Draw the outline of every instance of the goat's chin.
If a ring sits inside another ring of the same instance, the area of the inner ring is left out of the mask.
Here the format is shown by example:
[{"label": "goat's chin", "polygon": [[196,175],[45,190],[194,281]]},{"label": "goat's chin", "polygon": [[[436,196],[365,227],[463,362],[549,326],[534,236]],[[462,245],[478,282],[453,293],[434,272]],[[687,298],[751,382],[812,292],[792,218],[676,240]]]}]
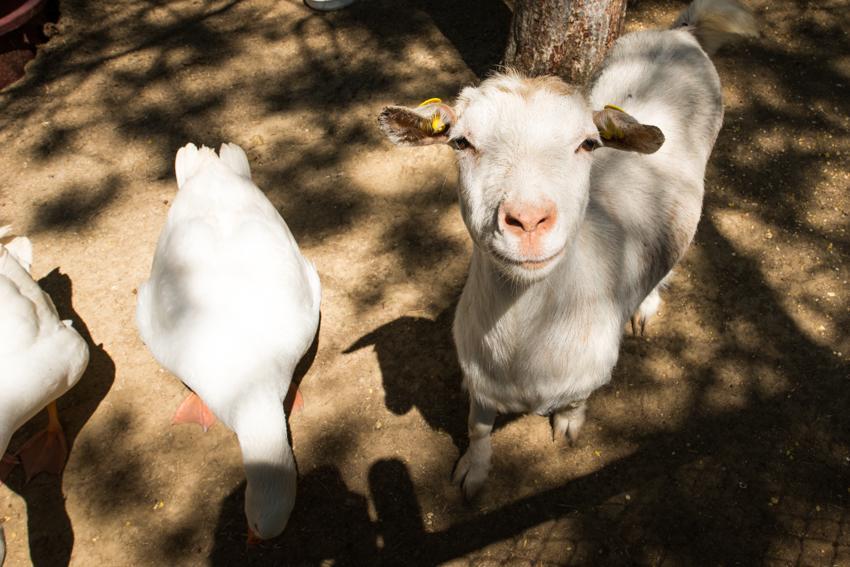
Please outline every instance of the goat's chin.
[{"label": "goat's chin", "polygon": [[541,261],[533,260],[512,259],[494,251],[491,256],[501,272],[509,279],[517,282],[532,283],[545,279],[557,266],[563,257],[563,249],[555,254]]}]

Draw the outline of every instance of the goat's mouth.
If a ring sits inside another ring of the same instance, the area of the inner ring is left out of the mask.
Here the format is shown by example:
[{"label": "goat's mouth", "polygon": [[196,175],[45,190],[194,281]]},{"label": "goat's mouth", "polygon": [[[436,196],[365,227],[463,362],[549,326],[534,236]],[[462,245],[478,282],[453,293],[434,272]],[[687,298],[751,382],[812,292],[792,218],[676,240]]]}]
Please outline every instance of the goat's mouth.
[{"label": "goat's mouth", "polygon": [[492,250],[492,252],[500,262],[514,267],[518,267],[530,271],[535,271],[544,269],[556,260],[562,255],[566,247],[566,245],[553,254],[539,259],[517,259],[511,258],[501,253]]},{"label": "goat's mouth", "polygon": [[522,268],[533,271],[541,269],[547,266],[551,262],[553,258],[543,260],[539,261],[529,261],[523,262],[519,264]]}]

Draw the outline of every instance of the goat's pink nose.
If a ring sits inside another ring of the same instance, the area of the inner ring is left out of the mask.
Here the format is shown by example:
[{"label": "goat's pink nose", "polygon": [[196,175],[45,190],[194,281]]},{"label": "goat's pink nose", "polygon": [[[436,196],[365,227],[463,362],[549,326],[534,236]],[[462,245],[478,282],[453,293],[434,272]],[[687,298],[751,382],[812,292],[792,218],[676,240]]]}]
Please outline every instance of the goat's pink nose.
[{"label": "goat's pink nose", "polygon": [[521,236],[525,233],[544,232],[554,226],[557,214],[555,205],[551,200],[538,205],[530,205],[519,203],[502,202],[499,212],[499,222],[503,230]]}]

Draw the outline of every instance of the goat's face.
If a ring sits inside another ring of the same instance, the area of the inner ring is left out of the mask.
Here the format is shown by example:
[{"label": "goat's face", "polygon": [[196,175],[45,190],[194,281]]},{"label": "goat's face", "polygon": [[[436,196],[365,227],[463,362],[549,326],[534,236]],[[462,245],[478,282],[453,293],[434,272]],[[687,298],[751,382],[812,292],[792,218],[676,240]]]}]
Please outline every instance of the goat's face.
[{"label": "goat's face", "polygon": [[561,81],[553,78],[525,79],[512,75],[501,75],[485,81],[480,87],[463,89],[455,107],[457,118],[450,131],[450,143],[456,148],[460,169],[460,202],[463,218],[473,239],[494,261],[506,275],[519,280],[539,279],[549,273],[561,258],[569,240],[575,233],[587,205],[592,148],[599,144],[599,135],[592,119],[592,113],[584,98]]},{"label": "goat's face", "polygon": [[442,142],[450,144],[456,151],[460,168],[460,204],[462,215],[472,238],[491,258],[504,274],[515,280],[532,281],[543,278],[554,269],[580,226],[588,200],[593,149],[603,143],[624,149],[644,150],[623,143],[623,131],[640,130],[640,142],[655,152],[664,139],[657,128],[642,125],[617,108],[593,112],[582,94],[555,77],[528,79],[513,73],[495,75],[477,87],[464,88],[453,108],[436,101],[411,109],[389,106],[380,116],[381,127],[391,140],[400,145],[419,145]]}]

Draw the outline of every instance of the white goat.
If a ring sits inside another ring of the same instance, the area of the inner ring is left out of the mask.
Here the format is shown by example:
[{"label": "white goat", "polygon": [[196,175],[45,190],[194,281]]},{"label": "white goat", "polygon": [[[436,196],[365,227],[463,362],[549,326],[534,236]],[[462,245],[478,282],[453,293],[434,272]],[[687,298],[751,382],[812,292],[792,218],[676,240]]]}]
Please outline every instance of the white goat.
[{"label": "white goat", "polygon": [[431,100],[417,108],[387,107],[378,119],[388,138],[398,145],[450,144],[456,151],[460,169],[460,210],[474,244],[469,275],[457,308],[453,331],[461,367],[470,396],[469,448],[456,465],[455,480],[470,498],[480,489],[489,474],[491,455],[490,435],[497,412],[532,412],[553,416],[553,434],[575,440],[584,422],[587,397],[610,380],[626,322],[634,313],[643,324],[659,307],[658,285],[687,250],[701,214],[705,166],[722,123],[723,109],[719,78],[700,41],[713,49],[729,34],[755,35],[754,17],[735,0],[697,0],[682,14],[672,30],[632,32],[616,41],[588,95],[554,77],[526,78],[508,70],[462,91],[453,107]]}]

